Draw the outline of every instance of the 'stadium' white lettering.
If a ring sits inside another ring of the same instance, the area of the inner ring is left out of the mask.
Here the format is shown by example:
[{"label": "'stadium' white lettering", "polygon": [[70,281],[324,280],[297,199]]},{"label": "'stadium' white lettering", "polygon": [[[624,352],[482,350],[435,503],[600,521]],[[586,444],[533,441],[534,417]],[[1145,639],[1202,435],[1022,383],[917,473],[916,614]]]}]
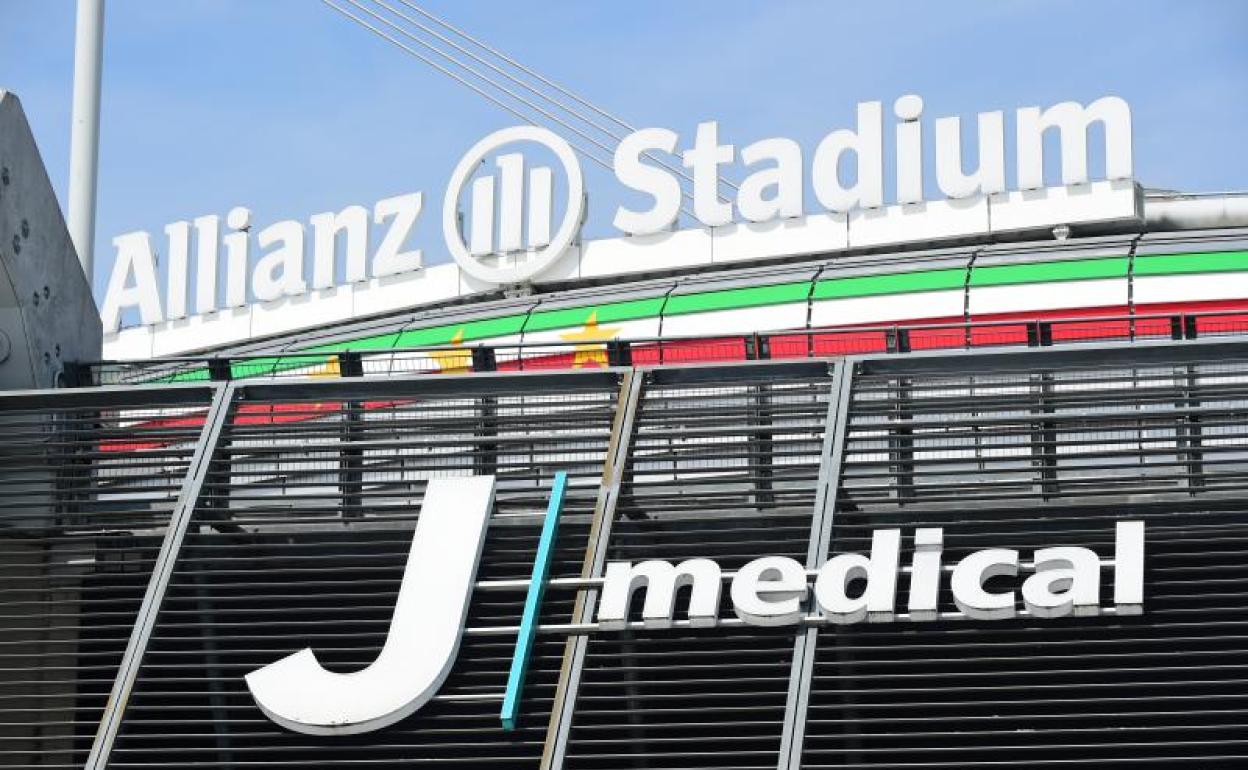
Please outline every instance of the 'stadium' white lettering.
[{"label": "'stadium' white lettering", "polygon": [[978,117],[978,167],[974,173],[964,174],[961,147],[961,119],[957,117],[940,118],[935,123],[936,169],[937,185],[944,194],[951,198],[965,198],[980,194],[986,195],[1003,192],[1005,188],[1005,165],[1004,114],[999,111],[982,113]]},{"label": "'stadium' white lettering", "polygon": [[732,220],[732,204],[719,199],[718,189],[721,165],[734,162],[735,151],[733,145],[721,145],[718,140],[718,124],[714,120],[698,124],[694,146],[683,154],[684,166],[693,170],[694,205],[695,216],[704,224],[712,227],[726,224]]},{"label": "'stadium' white lettering", "polygon": [[741,160],[748,166],[769,162],[775,165],[754,171],[742,181],[737,199],[737,207],[742,217],[752,222],[763,222],[780,217],[789,218],[802,216],[804,208],[804,198],[801,147],[796,141],[783,138],[773,138],[754,142],[741,150]]},{"label": "'stadium' white lettering", "polygon": [[[190,275],[194,275],[194,314],[207,314],[223,308],[240,308],[252,300],[273,301],[306,293],[310,289],[330,289],[336,282],[340,242],[346,282],[367,281],[370,213],[364,206],[347,206],[340,211],[314,214],[309,220],[312,230],[311,277],[306,276],[307,226],[295,220],[280,220],[256,233],[256,245],[260,255],[254,267],[250,268],[252,211],[240,205],[226,214],[224,234],[220,215],[207,215],[166,225],[169,265],[165,287],[167,307],[162,307],[160,287],[156,283],[156,259],[151,237],[145,230],[124,234],[113,239],[117,253],[101,313],[105,332],[116,332],[127,309],[136,309],[142,326],[184,318],[190,313]],[[422,193],[411,193],[379,200],[372,210],[371,221],[386,228],[372,260],[372,275],[380,277],[422,268],[422,250],[405,248],[422,212]],[[223,246],[225,256],[224,291],[220,291],[218,277]]]},{"label": "'stadium' white lettering", "polygon": [[[811,574],[792,558],[769,556],[750,561],[731,577],[730,595],[735,616],[749,625],[772,626],[814,622],[841,624],[906,620],[927,622],[943,619],[1004,620],[1024,613],[1037,618],[1098,615],[1106,611],[1101,605],[1101,590],[1106,563],[1091,549],[1072,546],[1040,548],[1027,561],[1014,549],[986,549],[967,554],[949,569],[942,565],[944,534],[941,528],[920,528],[914,534],[906,615],[896,615],[897,582],[903,571],[900,562],[902,532],[896,529],[875,530],[869,554],[839,553]],[[597,618],[601,630],[618,630],[628,627],[635,594],[646,592],[639,619],[645,628],[674,627],[678,591],[690,588],[687,626],[704,627],[718,625],[721,582],[727,577],[713,560],[692,558],[676,565],[658,559],[634,564],[619,562],[607,564]],[[1144,522],[1131,521],[1117,523],[1112,571],[1114,612],[1121,615],[1141,614],[1144,600]],[[955,609],[942,611],[940,601],[945,573]],[[813,577],[814,607],[806,607]]]},{"label": "'stadium' white lettering", "polygon": [[[812,162],[812,185],[817,199],[829,211],[843,213],[855,208],[875,208],[884,204],[883,171],[882,110],[879,101],[858,104],[856,130],[841,129],[828,134],[816,148]],[[849,154],[856,158],[855,182],[847,187],[840,182],[840,168],[842,157]]]},{"label": "'stadium' white lettering", "polygon": [[649,210],[634,211],[621,205],[617,210],[612,224],[622,232],[634,235],[650,234],[670,228],[679,216],[682,192],[678,178],[658,167],[642,162],[642,156],[651,150],[670,154],[674,152],[679,139],[675,132],[660,128],[646,128],[628,135],[618,145],[614,154],[614,171],[619,182],[629,188],[649,195],[655,201]]},{"label": "'stadium' white lettering", "polygon": [[[1018,187],[1026,190],[1044,186],[1043,136],[1048,129],[1058,131],[1061,149],[1061,184],[1071,185],[1089,182],[1088,131],[1096,123],[1104,126],[1105,179],[1129,179],[1132,174],[1131,111],[1126,101],[1109,95],[1084,106],[1070,101],[1047,108],[1025,107],[1016,111]],[[820,206],[833,213],[884,206],[884,111],[880,101],[857,104],[855,127],[833,130],[818,143],[811,158],[810,183]],[[937,187],[950,199],[999,193],[1005,190],[1004,112],[994,111],[977,115],[978,168],[966,174],[962,154],[962,120],[955,116],[935,120],[934,151]],[[642,163],[641,154],[652,149],[675,153],[679,137],[667,129],[648,128],[624,138],[615,154],[615,175],[625,186],[654,196],[656,205],[643,213],[617,207],[614,224],[628,234],[644,234],[670,227],[679,212],[679,180],[665,169]],[[754,223],[802,214],[801,152],[791,140],[774,138],[757,141],[741,150],[741,160],[747,167],[770,159],[776,166],[752,172],[742,183],[734,204],[743,218]],[[718,123],[700,122],[692,146],[680,155],[693,177],[694,219],[711,228],[727,224],[730,203],[719,199],[718,179],[725,164],[733,163],[734,145],[721,143]],[[924,103],[918,95],[907,94],[894,101],[896,148],[896,203],[909,204],[922,202],[926,185],[923,147]],[[763,191],[773,188],[776,194],[764,199]]]},{"label": "'stadium' white lettering", "polygon": [[1092,123],[1102,122],[1105,135],[1105,177],[1112,180],[1129,178],[1132,173],[1132,140],[1130,108],[1122,98],[1108,95],[1084,107],[1074,102],[1059,103],[1042,112],[1039,107],[1021,108],[1017,114],[1017,172],[1019,189],[1032,189],[1044,186],[1043,135],[1046,130],[1056,129],[1059,133],[1061,151],[1061,180],[1064,185],[1088,183],[1087,133]]}]

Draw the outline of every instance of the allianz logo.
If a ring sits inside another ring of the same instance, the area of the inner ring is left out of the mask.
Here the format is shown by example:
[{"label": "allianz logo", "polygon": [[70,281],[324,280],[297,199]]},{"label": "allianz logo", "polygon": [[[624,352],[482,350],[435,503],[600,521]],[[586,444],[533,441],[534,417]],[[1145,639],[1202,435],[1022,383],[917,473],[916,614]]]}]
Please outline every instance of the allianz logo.
[{"label": "allianz logo", "polygon": [[[664,629],[677,625],[677,596],[688,587],[687,626],[719,626],[723,584],[728,583],[730,603],[737,618],[748,625],[775,626],[821,623],[841,624],[950,619],[1001,620],[1023,615],[1042,619],[1103,614],[1133,615],[1143,612],[1145,529],[1143,521],[1117,522],[1112,561],[1105,561],[1091,548],[1075,546],[1044,547],[1027,554],[1014,549],[992,548],[974,551],[953,562],[944,557],[942,528],[916,528],[910,563],[902,564],[902,529],[875,529],[868,554],[840,553],[812,572],[794,558],[771,556],[754,559],[729,575],[712,559],[696,558],[674,563],[660,560],[609,563],[605,571],[596,618],[599,632],[626,629],[638,601],[643,628]],[[416,711],[435,695],[451,671],[463,632],[494,499],[493,476],[433,480],[428,484],[385,644],[374,662],[356,673],[326,671],[308,647],[246,675],[246,684],[259,707],[272,721],[297,732],[322,735],[365,733],[391,725]],[[1106,571],[1112,575],[1112,609],[1101,604]],[[958,612],[941,612],[942,589],[947,586]],[[903,580],[907,589],[905,607],[898,607],[898,587]]]}]

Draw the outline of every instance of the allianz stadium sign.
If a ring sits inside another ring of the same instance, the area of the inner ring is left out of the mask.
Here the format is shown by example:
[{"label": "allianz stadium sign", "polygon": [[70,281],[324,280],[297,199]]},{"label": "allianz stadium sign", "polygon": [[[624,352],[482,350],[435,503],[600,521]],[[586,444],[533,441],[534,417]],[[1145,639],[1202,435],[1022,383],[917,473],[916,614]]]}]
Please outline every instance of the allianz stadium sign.
[{"label": "allianz stadium sign", "polygon": [[[455,167],[440,202],[414,192],[297,219],[257,224],[247,206],[170,223],[163,228],[163,240],[144,230],[114,237],[116,257],[101,310],[106,334],[117,332],[125,315],[145,326],[185,325],[187,319],[224,324],[246,307],[283,317],[269,326],[287,330],[529,282],[631,274],[689,265],[689,254],[707,252],[706,262],[740,262],[909,241],[920,241],[1139,217],[1139,202],[1134,185],[1131,110],[1119,96],[1017,109],[1013,117],[1014,163],[1006,164],[1006,120],[1003,111],[979,113],[974,130],[965,131],[960,117],[943,117],[931,122],[932,171],[924,152],[924,102],[917,95],[905,95],[886,110],[880,101],[858,104],[855,126],[828,132],[808,155],[792,138],[765,138],[740,147],[724,138],[716,121],[701,122],[691,138],[665,128],[645,128],[624,137],[613,152],[614,179],[643,203],[616,206],[611,220],[620,237],[582,241],[587,195],[579,159],[564,138],[537,126],[518,126],[494,132],[471,147]],[[413,240],[433,228],[454,262],[430,266]],[[1104,176],[1093,179],[1089,135],[1102,128]],[[721,170],[738,164],[743,175],[732,198],[722,197]],[[967,172],[962,145],[977,146],[977,169]],[[1056,135],[1061,159],[1045,158],[1045,137]],[[1046,187],[1045,168],[1060,167],[1060,185]],[[893,200],[885,200],[886,168],[893,170]],[[683,212],[696,226],[675,231]],[[945,199],[924,200],[933,183]],[[691,179],[692,193],[683,192],[678,173]],[[1017,188],[1007,189],[1008,170]]]},{"label": "allianz stadium sign", "polygon": [[[674,564],[660,560],[608,563],[596,612],[596,633],[610,633],[628,627],[632,604],[641,601],[641,626],[658,630],[676,626],[676,593],[689,588],[686,626],[706,629],[720,624],[721,590],[727,577],[732,611],[743,624],[758,626],[911,622],[952,619],[999,620],[1025,615],[1042,620],[1067,616],[1130,615],[1143,613],[1145,526],[1142,521],[1117,522],[1112,562],[1090,548],[1067,545],[1041,548],[1027,554],[1008,548],[988,548],[950,559],[944,557],[942,528],[875,529],[869,554],[839,553],[812,573],[791,557],[759,556],[728,576],[714,560],[697,558]],[[276,723],[298,732],[323,735],[364,733],[390,725],[415,712],[435,695],[452,670],[463,631],[494,499],[493,476],[431,480],[416,527],[386,641],[375,662],[360,671],[339,674],[323,668],[309,647],[247,674],[246,683],[259,708]],[[1112,566],[1112,611],[1104,606],[1103,572]],[[914,538],[910,564],[902,564],[902,535]],[[942,593],[948,589],[957,612],[942,612]],[[903,608],[897,598],[903,586],[908,600]]]}]

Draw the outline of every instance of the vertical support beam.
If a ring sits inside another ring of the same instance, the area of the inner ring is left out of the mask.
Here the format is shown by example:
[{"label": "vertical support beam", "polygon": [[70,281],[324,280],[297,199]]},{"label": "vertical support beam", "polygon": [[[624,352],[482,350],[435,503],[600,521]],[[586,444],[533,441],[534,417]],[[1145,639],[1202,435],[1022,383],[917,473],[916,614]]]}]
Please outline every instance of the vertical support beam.
[{"label": "vertical support beam", "polygon": [[[832,527],[838,494],[841,465],[843,460],[848,410],[852,394],[853,374],[856,364],[851,358],[837,362],[830,387],[824,437],[806,563],[807,569],[819,569],[826,562],[831,544]],[[815,626],[798,630],[792,662],[778,765],[778,770],[800,770],[806,719],[818,630]]]},{"label": "vertical support beam", "polygon": [[[209,699],[214,722],[222,725],[228,718],[227,696],[218,640],[218,630],[212,622],[208,622],[218,610],[217,604],[212,601],[206,578],[210,568],[201,562],[193,559],[189,564],[196,603],[196,610],[202,623],[206,667],[209,674]],[[216,761],[227,767],[231,766],[235,760],[230,740],[223,730],[215,730]]]},{"label": "vertical support beam", "polygon": [[606,345],[608,360],[608,366],[615,367],[632,367],[632,362],[631,343],[625,340],[608,340]]},{"label": "vertical support beam", "polygon": [[893,409],[894,426],[891,430],[888,442],[890,459],[895,477],[896,496],[899,503],[903,504],[914,499],[915,495],[914,454],[913,429],[907,426],[914,417],[910,407],[912,399],[912,380],[905,376],[899,376],[896,380],[896,396]]},{"label": "vertical support beam", "polygon": [[754,412],[756,424],[760,429],[752,434],[755,481],[755,505],[760,508],[774,503],[774,434],[770,429],[773,425],[773,416],[771,392],[772,388],[769,384],[761,384],[750,388],[755,401]]},{"label": "vertical support beam", "polygon": [[474,474],[484,476],[493,476],[497,474],[498,466],[499,446],[497,442],[498,430],[498,421],[497,396],[478,396],[478,421],[476,439],[477,443],[474,458]]},{"label": "vertical support beam", "polygon": [[[1032,445],[1031,450],[1033,466],[1037,468],[1039,473],[1039,489],[1042,499],[1049,500],[1058,493],[1057,452],[1057,426],[1055,420],[1042,418],[1035,423],[1031,437]],[[1035,378],[1038,390],[1037,414],[1051,416],[1055,414],[1052,402],[1054,376],[1050,370],[1038,374]]]},{"label": "vertical support beam", "polygon": [[364,402],[359,400],[342,401],[343,408],[341,442],[341,456],[339,462],[339,480],[342,493],[342,515],[344,519],[357,519],[363,517],[364,450],[359,447],[363,425]]},{"label": "vertical support beam", "polygon": [[[588,539],[588,545],[582,569],[582,578],[601,577],[605,567],[607,548],[634,432],[635,418],[643,386],[644,373],[634,368],[627,371],[622,378],[615,417]],[[588,642],[587,636],[577,635],[567,640],[540,766],[541,770],[556,770],[562,768]],[[588,589],[578,593],[572,616],[572,623],[590,623],[596,606],[597,590]]]},{"label": "vertical support beam", "polygon": [[216,357],[208,359],[208,368],[211,381],[222,382],[230,381],[232,378],[232,366],[230,360]]},{"label": "vertical support beam", "polygon": [[1206,486],[1206,479],[1204,462],[1202,417],[1199,411],[1202,406],[1200,397],[1199,374],[1195,365],[1189,364],[1182,367],[1176,367],[1176,378],[1180,383],[1182,397],[1176,404],[1181,412],[1176,424],[1177,455],[1182,464],[1186,485],[1190,493],[1196,494]]},{"label": "vertical support beam", "polygon": [[104,6],[104,0],[78,0],[75,36],[75,61],[73,91],[68,218],[68,229],[89,286],[94,286],[94,269],[93,254],[96,208]]},{"label": "vertical support beam", "polygon": [[171,513],[165,536],[155,562],[151,576],[98,729],[83,770],[104,770],[119,731],[125,710],[173,572],[177,557],[186,534],[233,400],[236,386],[228,383],[217,390],[205,417],[205,424],[184,481],[182,493]]},{"label": "vertical support beam", "polygon": [[339,374],[342,377],[360,377],[364,376],[362,356],[358,351],[343,351],[337,355]]}]

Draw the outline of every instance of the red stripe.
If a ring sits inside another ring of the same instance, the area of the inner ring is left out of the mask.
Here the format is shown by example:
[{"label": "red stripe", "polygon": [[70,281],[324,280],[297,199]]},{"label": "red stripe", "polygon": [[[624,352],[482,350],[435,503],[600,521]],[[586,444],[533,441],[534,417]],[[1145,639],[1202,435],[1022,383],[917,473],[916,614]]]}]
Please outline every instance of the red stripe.
[{"label": "red stripe", "polygon": [[[948,328],[908,328],[909,349],[962,349],[969,342],[972,347],[1028,344],[1028,326],[1035,322],[1048,322],[1053,342],[1129,339],[1133,329],[1135,339],[1168,338],[1173,334],[1172,316],[1215,312],[1215,316],[1195,318],[1198,335],[1248,331],[1248,299],[1136,305],[1134,319],[1127,319],[1129,307],[1120,306],[974,315],[968,328],[961,317],[904,319],[886,325],[894,329],[948,325]],[[770,358],[829,357],[887,352],[893,330],[880,328],[883,324],[856,324],[803,332],[767,335]],[[631,346],[632,363],[639,366],[745,360],[747,348],[744,334],[730,337],[638,343]],[[277,425],[303,422],[341,411],[341,401],[312,403],[246,404],[238,407],[233,425]],[[566,352],[498,362],[499,371],[538,371],[601,366],[606,354]],[[145,421],[134,426],[135,430],[202,427],[206,413],[202,413]],[[102,451],[137,451],[168,446],[168,441],[110,441],[101,443]],[[408,402],[397,401],[365,401],[364,409],[388,408]]]}]

